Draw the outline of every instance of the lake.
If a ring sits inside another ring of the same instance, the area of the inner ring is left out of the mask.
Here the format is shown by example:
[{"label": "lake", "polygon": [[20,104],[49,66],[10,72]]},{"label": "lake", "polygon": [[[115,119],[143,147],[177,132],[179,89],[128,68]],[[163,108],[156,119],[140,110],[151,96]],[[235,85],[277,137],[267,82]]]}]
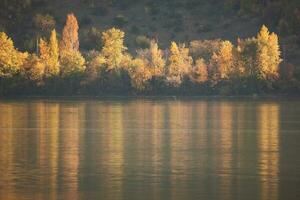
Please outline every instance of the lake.
[{"label": "lake", "polygon": [[87,100],[82,99],[46,100],[32,99],[0,100],[0,200],[68,199],[72,200],[87,199],[119,200],[213,200],[217,199],[228,200],[234,199],[239,200],[300,200],[300,100],[250,99],[216,99],[212,98],[196,99],[153,98],[155,99],[119,99]]}]

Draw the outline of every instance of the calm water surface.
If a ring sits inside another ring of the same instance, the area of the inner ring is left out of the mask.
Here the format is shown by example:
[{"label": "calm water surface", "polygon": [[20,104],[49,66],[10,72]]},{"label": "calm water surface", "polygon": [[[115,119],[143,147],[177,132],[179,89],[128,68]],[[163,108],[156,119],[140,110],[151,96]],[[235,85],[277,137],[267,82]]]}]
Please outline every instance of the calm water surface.
[{"label": "calm water surface", "polygon": [[79,199],[122,200],[212,200],[216,199],[229,200],[233,199],[240,200],[300,200],[300,100],[220,100],[209,99],[181,100],[161,100],[140,99],[132,100],[0,100],[0,200],[68,199],[75,200]]}]

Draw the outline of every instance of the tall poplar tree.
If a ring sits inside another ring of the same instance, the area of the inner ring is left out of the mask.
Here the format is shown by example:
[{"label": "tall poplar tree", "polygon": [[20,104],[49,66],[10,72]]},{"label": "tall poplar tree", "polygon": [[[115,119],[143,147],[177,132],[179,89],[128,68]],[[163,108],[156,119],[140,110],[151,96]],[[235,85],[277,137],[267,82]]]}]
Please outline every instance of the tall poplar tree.
[{"label": "tall poplar tree", "polygon": [[59,73],[59,52],[57,39],[55,30],[54,29],[51,33],[49,44],[46,40],[40,39],[39,47],[40,51],[40,58],[45,67],[45,76],[48,77],[57,76]]},{"label": "tall poplar tree", "polygon": [[72,13],[71,13],[67,15],[66,25],[64,26],[62,34],[62,39],[60,45],[60,49],[62,52],[67,51],[79,51],[79,43],[78,34],[79,26],[76,18],[74,14]]},{"label": "tall poplar tree", "polygon": [[49,74],[51,76],[55,76],[59,74],[59,49],[57,37],[56,31],[54,28],[51,33],[49,45],[50,55],[50,60],[49,65],[46,69],[46,74]]}]

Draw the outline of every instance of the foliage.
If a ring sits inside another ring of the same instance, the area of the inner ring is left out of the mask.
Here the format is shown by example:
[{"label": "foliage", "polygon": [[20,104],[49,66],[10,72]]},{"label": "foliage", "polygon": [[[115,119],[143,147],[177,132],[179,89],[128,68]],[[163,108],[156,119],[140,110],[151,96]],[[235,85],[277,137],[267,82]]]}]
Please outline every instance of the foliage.
[{"label": "foliage", "polygon": [[42,39],[40,39],[39,47],[40,53],[40,58],[42,61],[45,67],[45,76],[48,77],[57,76],[59,73],[59,52],[58,43],[55,30],[54,29],[51,33],[50,40],[49,44],[45,41]]},{"label": "foliage", "polygon": [[76,18],[74,14],[72,13],[67,15],[67,18],[65,27],[63,29],[62,35],[62,39],[60,45],[60,49],[62,52],[65,51],[78,51],[79,49],[78,28],[79,29],[78,23]]},{"label": "foliage", "polygon": [[144,35],[140,35],[136,37],[135,42],[138,48],[143,48],[141,49],[149,48],[150,46],[151,40],[145,36]]},{"label": "foliage", "polygon": [[270,34],[267,27],[263,26],[260,31],[257,37],[257,60],[260,70],[260,75],[261,75],[263,79],[274,79],[278,78],[279,74],[278,75],[279,69],[279,65],[281,62],[279,46],[278,41],[278,36],[274,33]]},{"label": "foliage", "polygon": [[0,32],[0,77],[10,77],[14,75],[20,71],[20,69],[24,63],[29,54],[26,53],[22,53],[15,49],[13,42],[4,32]]},{"label": "foliage", "polygon": [[138,59],[139,57],[142,61],[143,60],[145,66],[150,70],[152,75],[157,77],[162,76],[163,76],[165,72],[165,68],[166,62],[164,58],[163,57],[163,51],[158,48],[158,44],[153,39],[150,43],[150,47],[149,49],[139,50],[138,53]]},{"label": "foliage", "polygon": [[193,60],[189,55],[189,49],[187,48],[183,45],[179,46],[174,42],[172,42],[169,50],[169,54],[168,61],[166,77],[167,77],[167,82],[172,86],[179,87],[182,82],[184,78],[188,75],[192,65]]},{"label": "foliage", "polygon": [[126,49],[127,49],[124,45],[124,39],[125,33],[119,29],[113,28],[103,32],[102,36],[103,46],[101,53],[101,54],[105,60],[106,64],[106,65],[108,69],[119,68],[123,58],[123,54]]},{"label": "foliage", "polygon": [[82,40],[81,45],[84,49],[88,49],[90,50],[94,48],[97,50],[101,50],[102,46],[102,34],[101,30],[95,27],[91,27],[83,32]]},{"label": "foliage", "polygon": [[192,81],[197,84],[205,83],[208,79],[208,69],[206,64],[204,60],[205,59],[197,59],[194,66],[193,67],[191,71],[190,76],[191,81]]},{"label": "foliage", "polygon": [[89,55],[92,57],[90,61],[87,63],[86,74],[87,82],[91,83],[99,79],[101,76],[102,69],[104,69],[104,65],[106,61],[100,54],[94,51],[90,52],[90,54],[95,54],[93,55]]},{"label": "foliage", "polygon": [[221,43],[220,49],[216,52],[214,52],[210,60],[209,69],[210,77],[212,81],[214,84],[218,82],[223,79],[228,79],[232,73],[233,72],[234,64],[233,50],[233,46],[229,41],[225,41]]},{"label": "foliage", "polygon": [[61,75],[64,77],[72,76],[80,74],[84,72],[85,68],[85,60],[80,53],[81,52],[75,51],[67,51],[62,53],[60,58],[61,70]]},{"label": "foliage", "polygon": [[[204,40],[192,41],[188,47],[183,44],[171,43],[169,49],[161,50],[156,40],[150,40],[144,36],[137,37],[137,42],[142,49],[137,50],[137,55],[133,56],[127,52],[127,48],[124,43],[125,33],[120,29],[112,28],[102,32],[94,27],[85,35],[91,43],[97,43],[97,49],[84,53],[84,57],[79,50],[78,25],[75,14],[69,14],[62,34],[62,38],[59,45],[55,28],[51,32],[50,38],[40,38],[39,45],[39,50],[37,54],[22,53],[14,47],[13,41],[3,32],[0,33],[0,80],[1,84],[0,91],[2,95],[19,91],[29,91],[33,93],[52,91],[53,94],[76,94],[80,93],[101,94],[126,94],[133,92],[151,94],[171,94],[175,93],[186,94],[190,92],[220,94],[226,95],[231,94],[242,94],[272,91],[276,89],[280,91],[297,91],[297,73],[294,66],[285,62],[279,67],[281,63],[281,54],[278,37],[275,33],[270,33],[266,26],[263,26],[256,37],[243,39],[239,39],[236,46],[226,40]],[[293,85],[288,88],[288,84]]]},{"label": "foliage", "polygon": [[37,14],[34,19],[35,26],[37,27],[40,32],[45,33],[49,32],[55,28],[55,25],[56,23],[53,17],[54,16],[52,16],[48,14],[44,15],[40,14]]},{"label": "foliage", "polygon": [[210,59],[214,52],[217,52],[220,48],[222,41],[219,39],[215,40],[200,40],[192,41],[190,44],[190,53],[194,60],[201,58],[202,58],[206,61],[208,61]]},{"label": "foliage", "polygon": [[45,66],[41,59],[37,56],[35,54],[31,54],[33,55],[30,55],[24,64],[23,69],[22,67],[22,72],[26,79],[36,83],[38,85],[42,84],[45,72]]},{"label": "foliage", "polygon": [[138,58],[134,60],[133,59],[131,67],[129,69],[129,74],[131,79],[131,83],[134,89],[138,91],[142,91],[146,90],[149,85],[149,81],[151,80],[152,76],[151,70],[146,66],[144,61],[141,59]]}]

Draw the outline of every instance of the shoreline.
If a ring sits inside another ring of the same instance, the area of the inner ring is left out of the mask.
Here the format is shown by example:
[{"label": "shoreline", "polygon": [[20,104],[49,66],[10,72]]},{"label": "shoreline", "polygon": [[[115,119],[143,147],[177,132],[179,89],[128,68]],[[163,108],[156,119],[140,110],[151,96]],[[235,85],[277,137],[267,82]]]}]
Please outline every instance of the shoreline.
[{"label": "shoreline", "polygon": [[137,100],[141,99],[150,100],[198,100],[196,99],[203,100],[208,100],[206,99],[215,100],[229,100],[227,99],[234,100],[300,100],[300,94],[294,95],[274,95],[218,95],[103,95],[99,96],[93,95],[79,95],[57,96],[53,95],[49,96],[45,95],[20,95],[4,96],[0,97],[0,101],[3,100],[123,100]]}]

